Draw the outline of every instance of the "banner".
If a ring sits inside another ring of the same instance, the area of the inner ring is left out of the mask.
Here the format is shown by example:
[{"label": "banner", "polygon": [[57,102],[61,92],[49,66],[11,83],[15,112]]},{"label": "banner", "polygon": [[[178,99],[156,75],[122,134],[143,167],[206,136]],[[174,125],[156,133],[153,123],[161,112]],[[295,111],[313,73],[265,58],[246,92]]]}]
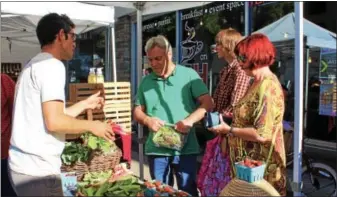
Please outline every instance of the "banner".
[{"label": "banner", "polygon": [[336,81],[332,82],[331,80],[321,80],[320,90],[320,94],[319,113],[321,115],[332,116],[336,116],[337,107],[336,106],[337,102],[336,101],[336,89],[337,91],[336,85]]},{"label": "banner", "polygon": [[320,88],[320,93],[319,114],[321,115],[332,116],[336,116],[337,106],[337,97],[336,93],[337,89],[336,74],[336,50],[334,49],[328,49],[323,48],[321,51],[320,72],[319,74],[321,83]]}]

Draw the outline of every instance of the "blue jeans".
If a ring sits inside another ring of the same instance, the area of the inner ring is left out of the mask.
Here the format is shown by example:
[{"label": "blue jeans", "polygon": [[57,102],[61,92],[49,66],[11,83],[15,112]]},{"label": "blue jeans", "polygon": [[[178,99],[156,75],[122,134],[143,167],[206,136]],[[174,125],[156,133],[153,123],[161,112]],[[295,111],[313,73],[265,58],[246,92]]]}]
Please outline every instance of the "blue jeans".
[{"label": "blue jeans", "polygon": [[149,155],[148,157],[150,174],[152,179],[158,180],[168,185],[173,186],[174,182],[173,178],[173,174],[175,174],[177,181],[178,189],[187,192],[193,196],[198,196],[196,181],[197,169],[197,155],[168,156],[155,156]]}]

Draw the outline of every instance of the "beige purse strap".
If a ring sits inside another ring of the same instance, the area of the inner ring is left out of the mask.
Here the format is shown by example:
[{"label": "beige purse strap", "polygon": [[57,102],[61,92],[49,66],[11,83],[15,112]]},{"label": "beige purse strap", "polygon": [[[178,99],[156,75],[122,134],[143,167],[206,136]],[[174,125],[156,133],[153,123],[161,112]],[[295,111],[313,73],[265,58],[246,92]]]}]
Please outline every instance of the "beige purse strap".
[{"label": "beige purse strap", "polygon": [[270,148],[266,162],[266,166],[265,173],[267,168],[268,167],[269,161],[273,151],[275,143],[276,137],[280,129],[278,129],[273,135],[271,144]]}]

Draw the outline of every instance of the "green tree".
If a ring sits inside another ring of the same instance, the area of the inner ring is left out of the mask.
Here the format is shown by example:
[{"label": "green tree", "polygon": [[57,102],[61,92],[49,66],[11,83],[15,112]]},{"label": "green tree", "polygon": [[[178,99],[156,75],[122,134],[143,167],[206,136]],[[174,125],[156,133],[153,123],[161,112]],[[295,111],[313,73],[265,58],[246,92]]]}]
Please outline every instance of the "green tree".
[{"label": "green tree", "polygon": [[253,32],[258,30],[274,22],[291,12],[294,12],[294,2],[274,2],[267,5],[256,6],[252,8],[253,12]]}]

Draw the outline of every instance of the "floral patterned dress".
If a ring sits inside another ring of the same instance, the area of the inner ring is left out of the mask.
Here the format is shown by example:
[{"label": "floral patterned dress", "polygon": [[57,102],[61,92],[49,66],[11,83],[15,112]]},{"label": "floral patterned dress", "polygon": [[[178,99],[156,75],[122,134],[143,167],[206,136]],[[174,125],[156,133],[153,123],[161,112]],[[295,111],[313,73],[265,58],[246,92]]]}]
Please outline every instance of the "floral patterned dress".
[{"label": "floral patterned dress", "polygon": [[[272,141],[273,135],[276,135],[272,152],[264,177],[282,196],[286,196],[286,165],[282,123],[284,111],[284,101],[281,86],[276,76],[275,75],[266,77],[249,91],[247,93],[234,107],[233,116],[233,127],[241,128],[254,127],[257,131],[259,135]],[[264,144],[244,140],[238,137],[231,136],[228,141],[230,152],[230,157],[232,166],[231,171],[232,177],[235,177],[235,169],[234,164],[244,159],[245,155],[256,160],[267,161],[272,142],[268,142]]]}]

